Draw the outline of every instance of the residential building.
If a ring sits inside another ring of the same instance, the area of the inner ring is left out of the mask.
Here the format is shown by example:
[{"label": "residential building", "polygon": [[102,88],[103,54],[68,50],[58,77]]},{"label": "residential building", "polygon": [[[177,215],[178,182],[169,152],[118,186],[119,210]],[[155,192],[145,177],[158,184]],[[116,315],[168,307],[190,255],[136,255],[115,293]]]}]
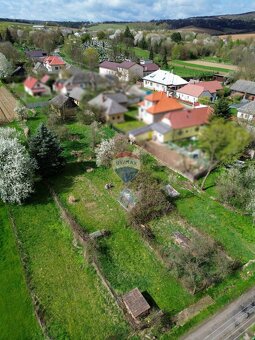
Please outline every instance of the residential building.
[{"label": "residential building", "polygon": [[246,80],[240,80],[242,79],[238,80],[230,87],[232,94],[237,94],[242,95],[246,98],[253,100],[255,99],[255,82]]},{"label": "residential building", "polygon": [[119,123],[124,121],[124,115],[128,110],[126,107],[120,104],[116,101],[107,96],[107,94],[102,93],[97,96],[88,102],[90,106],[95,106],[101,108],[104,112],[106,121],[112,123]]},{"label": "residential building", "polygon": [[41,81],[31,76],[27,77],[23,84],[25,92],[32,96],[39,95],[37,96],[45,95],[49,95],[51,92],[50,88],[47,86]]},{"label": "residential building", "polygon": [[251,123],[255,123],[255,101],[252,101],[244,105],[239,108],[238,109],[237,118],[243,121],[245,121]]},{"label": "residential building", "polygon": [[85,90],[79,87],[76,87],[72,89],[69,95],[69,97],[71,97],[74,101],[77,106],[79,106],[81,102],[81,101],[84,96],[86,92]]},{"label": "residential building", "polygon": [[75,110],[77,106],[75,103],[73,98],[65,96],[66,95],[60,94],[58,95],[49,101],[50,106],[52,107],[59,116],[65,119],[74,117],[76,113],[76,110]]},{"label": "residential building", "polygon": [[156,64],[152,62],[154,61],[150,60],[140,60],[140,65],[144,66],[143,67],[143,77],[147,76],[152,73],[158,70],[159,70],[159,66]]},{"label": "residential building", "polygon": [[129,132],[129,137],[135,140],[140,141],[152,139],[160,143],[164,143],[170,141],[174,141],[186,138],[197,136],[204,125],[208,123],[209,119],[213,112],[212,108],[205,106],[199,106],[201,107],[190,109],[186,109],[174,111],[166,114],[161,121],[133,130]]},{"label": "residential building", "polygon": [[55,82],[54,87],[55,91],[60,92],[65,95],[69,95],[74,88],[79,87],[82,89],[93,88],[106,88],[109,83],[107,78],[103,77],[98,74],[94,72],[78,71],[73,74],[70,78],[66,79],[59,79]]},{"label": "residential building", "polygon": [[43,64],[45,68],[46,68],[48,72],[53,73],[57,73],[62,69],[65,67],[66,63],[58,56],[54,56],[56,55],[52,56],[49,56],[45,58],[44,57]]},{"label": "residential building", "polygon": [[181,110],[183,109],[183,105],[179,103],[176,99],[167,97],[167,95],[163,92],[156,92],[149,95],[144,98],[144,101],[139,104],[138,116],[140,120],[144,121],[147,124],[149,124],[157,122],[161,120],[166,113],[173,111]]},{"label": "residential building", "polygon": [[118,63],[109,61],[103,61],[99,66],[99,74],[104,76],[107,75],[113,75],[117,77],[120,81],[131,81],[135,79],[141,79],[143,76],[143,66],[131,61],[123,61],[122,63]]},{"label": "residential building", "polygon": [[217,91],[222,89],[222,87],[221,83],[215,80],[216,81],[209,81],[193,83],[190,83],[184,86],[177,90],[175,94],[177,98],[178,98],[183,101],[186,102],[193,104],[198,103],[201,98],[206,98],[213,102],[217,97]]},{"label": "residential building", "polygon": [[154,72],[143,78],[143,86],[151,90],[163,92],[168,93],[170,94],[178,89],[183,86],[187,84],[187,81],[171,72],[163,70],[158,70]]},{"label": "residential building", "polygon": [[42,50],[29,50],[25,52],[26,56],[31,59],[35,62],[37,61],[41,61],[47,56],[47,52],[46,52]]}]

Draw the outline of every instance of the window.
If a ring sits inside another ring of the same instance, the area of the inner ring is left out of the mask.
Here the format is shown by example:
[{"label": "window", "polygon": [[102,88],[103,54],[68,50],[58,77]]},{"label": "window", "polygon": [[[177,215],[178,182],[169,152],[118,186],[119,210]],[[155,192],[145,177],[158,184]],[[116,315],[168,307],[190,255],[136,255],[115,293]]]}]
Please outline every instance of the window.
[{"label": "window", "polygon": [[55,70],[58,70],[58,66],[55,66]]},{"label": "window", "polygon": [[199,127],[196,127],[195,130],[196,132],[199,131]]},{"label": "window", "polygon": [[115,117],[113,115],[112,120],[115,120]]},{"label": "window", "polygon": [[182,130],[179,130],[178,133],[178,135],[182,135]]},{"label": "window", "polygon": [[117,119],[120,119],[120,116],[117,116]]}]

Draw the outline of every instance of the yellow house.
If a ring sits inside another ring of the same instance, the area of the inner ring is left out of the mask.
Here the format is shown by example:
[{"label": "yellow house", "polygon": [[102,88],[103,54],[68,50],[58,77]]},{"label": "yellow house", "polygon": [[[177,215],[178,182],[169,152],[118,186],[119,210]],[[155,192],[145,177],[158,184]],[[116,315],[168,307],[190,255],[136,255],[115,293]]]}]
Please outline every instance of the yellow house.
[{"label": "yellow house", "polygon": [[212,108],[206,106],[202,106],[197,108],[191,109],[187,109],[175,111],[166,114],[160,122],[151,124],[146,126],[129,132],[129,137],[137,141],[141,141],[153,139],[155,141],[162,143],[193,137],[198,135],[200,130],[202,126],[208,123],[209,118],[212,113]]}]

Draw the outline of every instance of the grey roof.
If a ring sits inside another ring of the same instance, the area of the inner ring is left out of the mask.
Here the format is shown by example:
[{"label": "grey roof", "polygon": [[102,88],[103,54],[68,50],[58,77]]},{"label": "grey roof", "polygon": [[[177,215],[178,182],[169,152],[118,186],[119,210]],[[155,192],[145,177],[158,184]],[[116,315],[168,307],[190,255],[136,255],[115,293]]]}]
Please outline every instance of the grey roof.
[{"label": "grey roof", "polygon": [[120,104],[126,104],[128,102],[128,98],[127,98],[126,94],[119,92],[115,92],[117,93],[104,93],[104,95]]},{"label": "grey roof", "polygon": [[95,72],[83,71],[77,68],[75,68],[71,70],[69,68],[69,71],[73,72],[71,77],[65,81],[65,85],[69,85],[70,84],[74,86],[87,85],[89,85],[93,83],[94,81],[97,85],[101,84],[105,84],[106,82],[105,78],[101,76],[97,73]]},{"label": "grey roof", "polygon": [[72,98],[78,101],[82,101],[81,100],[86,92],[85,90],[79,87],[74,87],[76,88],[73,88],[69,95]]},{"label": "grey roof", "polygon": [[39,58],[47,56],[47,52],[46,52],[42,50],[30,50],[29,52],[29,50],[25,52],[26,55],[31,58]]},{"label": "grey roof", "polygon": [[255,101],[253,101],[249,102],[248,104],[246,104],[237,110],[240,112],[249,114],[254,115],[255,115]]},{"label": "grey roof", "polygon": [[152,123],[151,125],[147,125],[130,131],[129,130],[128,134],[133,136],[137,136],[142,134],[153,130],[152,127]]},{"label": "grey roof", "polygon": [[[123,61],[122,63],[118,64],[118,66],[119,68],[128,69],[135,65],[139,65],[137,63],[130,61]],[[141,66],[140,64],[139,66]]]},{"label": "grey roof", "polygon": [[105,112],[107,115],[111,115],[120,113],[124,113],[128,111],[127,108],[119,104],[114,100],[110,98],[103,94],[100,94],[88,102],[90,106],[97,106],[103,108]]},{"label": "grey roof", "polygon": [[238,80],[229,88],[234,91],[239,92],[255,95],[255,82],[244,80]]},{"label": "grey roof", "polygon": [[62,94],[60,94],[50,100],[49,103],[54,106],[60,108],[66,103],[68,102],[69,98],[66,96]]},{"label": "grey roof", "polygon": [[152,129],[162,134],[164,134],[170,131],[171,129],[171,127],[166,124],[162,122],[160,122],[152,124]]},{"label": "grey roof", "polygon": [[147,92],[136,85],[133,85],[128,88],[127,89],[126,91],[127,95],[134,96],[142,97],[146,96]]}]

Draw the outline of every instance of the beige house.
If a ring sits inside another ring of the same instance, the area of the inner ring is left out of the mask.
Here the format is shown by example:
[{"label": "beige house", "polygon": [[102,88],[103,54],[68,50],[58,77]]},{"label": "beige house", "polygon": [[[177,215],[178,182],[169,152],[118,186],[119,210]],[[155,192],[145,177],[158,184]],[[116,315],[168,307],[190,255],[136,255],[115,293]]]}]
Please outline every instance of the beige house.
[{"label": "beige house", "polygon": [[117,77],[120,81],[124,81],[127,82],[132,81],[136,79],[141,79],[143,76],[143,70],[144,70],[143,66],[134,62],[130,61],[125,61],[121,63],[112,62],[108,61],[103,61],[99,66],[99,74],[103,76],[109,75],[113,75]]}]

